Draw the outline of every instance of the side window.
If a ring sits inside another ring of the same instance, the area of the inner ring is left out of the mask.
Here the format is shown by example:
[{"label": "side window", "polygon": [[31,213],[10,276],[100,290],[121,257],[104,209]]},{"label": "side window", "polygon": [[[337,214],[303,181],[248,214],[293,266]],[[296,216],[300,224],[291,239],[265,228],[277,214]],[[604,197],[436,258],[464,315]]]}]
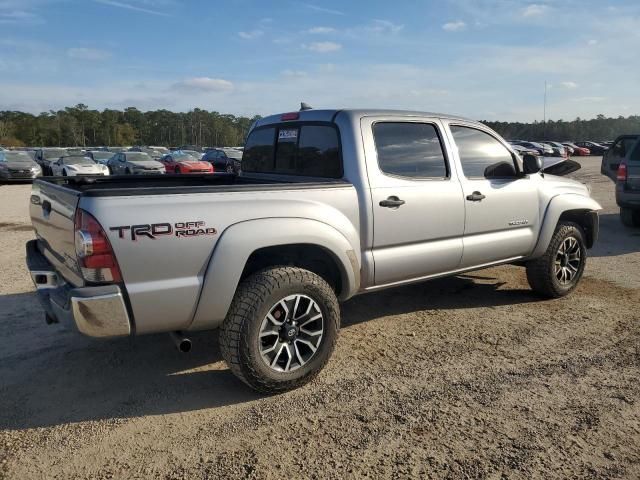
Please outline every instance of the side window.
[{"label": "side window", "polygon": [[382,172],[393,175],[414,178],[444,178],[448,176],[447,167],[440,139],[435,126],[431,124],[402,122],[380,122],[374,124],[373,130],[379,166]]},{"label": "side window", "polygon": [[636,141],[636,138],[622,138],[611,147],[611,158],[615,158],[620,159],[625,158],[627,154],[633,147]]},{"label": "side window", "polygon": [[517,173],[514,164],[514,160],[511,154],[497,139],[485,132],[474,128],[452,125],[450,129],[457,147],[464,175],[468,178],[505,178],[514,177]]},{"label": "side window", "polygon": [[634,141],[635,143],[633,147],[633,145],[628,148],[632,148],[632,152],[629,158],[629,162],[632,163],[640,163],[640,140],[636,141]]}]

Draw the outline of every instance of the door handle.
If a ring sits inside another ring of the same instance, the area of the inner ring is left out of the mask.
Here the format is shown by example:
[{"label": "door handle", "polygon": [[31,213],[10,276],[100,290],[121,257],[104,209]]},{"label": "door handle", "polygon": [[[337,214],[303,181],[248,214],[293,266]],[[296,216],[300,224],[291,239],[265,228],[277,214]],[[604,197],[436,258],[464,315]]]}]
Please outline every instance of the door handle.
[{"label": "door handle", "polygon": [[380,206],[390,208],[397,208],[406,203],[405,202],[405,201],[400,199],[396,196],[391,196],[384,200],[380,201],[379,204]]},{"label": "door handle", "polygon": [[472,194],[467,196],[466,198],[468,201],[472,201],[477,202],[475,201],[480,201],[486,198],[486,196],[482,194],[478,191],[474,191]]}]

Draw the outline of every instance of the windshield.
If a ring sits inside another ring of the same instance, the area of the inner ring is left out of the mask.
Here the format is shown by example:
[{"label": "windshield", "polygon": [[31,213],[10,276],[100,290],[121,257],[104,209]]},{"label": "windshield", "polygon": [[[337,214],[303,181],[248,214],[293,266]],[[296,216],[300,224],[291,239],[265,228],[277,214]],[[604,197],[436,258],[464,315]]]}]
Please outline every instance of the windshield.
[{"label": "windshield", "polygon": [[4,161],[8,162],[15,161],[19,161],[32,163],[32,157],[25,152],[14,152],[6,151],[1,153],[0,154],[0,161]]},{"label": "windshield", "polygon": [[173,160],[184,161],[197,161],[197,157],[196,159],[193,155],[183,152],[174,152],[171,156],[175,159]]},{"label": "windshield", "polygon": [[102,160],[111,158],[114,155],[110,152],[94,151],[91,152],[95,160]]},{"label": "windshield", "polygon": [[96,163],[89,158],[81,156],[74,156],[72,157],[67,157],[63,158],[63,163],[66,165],[87,164],[92,164]]},{"label": "windshield", "polygon": [[43,149],[43,157],[46,159],[54,159],[59,158],[69,153],[68,152],[67,150],[62,148],[56,148],[54,149]]},{"label": "windshield", "polygon": [[151,161],[152,159],[147,153],[139,152],[127,152],[126,156],[126,160],[135,162],[140,161]]}]

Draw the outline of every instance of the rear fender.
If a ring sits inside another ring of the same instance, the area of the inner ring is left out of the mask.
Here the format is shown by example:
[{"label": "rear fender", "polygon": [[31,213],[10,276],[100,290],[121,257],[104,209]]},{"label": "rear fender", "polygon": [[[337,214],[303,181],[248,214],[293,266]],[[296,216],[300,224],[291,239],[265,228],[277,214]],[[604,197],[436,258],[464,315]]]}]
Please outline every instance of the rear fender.
[{"label": "rear fender", "polygon": [[229,309],[246,263],[253,252],[262,248],[284,245],[301,244],[315,245],[324,248],[333,256],[341,272],[343,288],[339,299],[344,300],[354,295],[360,289],[360,255],[359,246],[353,245],[340,232],[330,225],[314,220],[299,218],[268,218],[248,221],[236,224],[225,230],[217,243],[205,273],[203,286],[194,318],[189,330],[215,329],[222,323]]},{"label": "rear fender", "polygon": [[[602,207],[593,199],[584,195],[574,194],[561,194],[551,199],[545,213],[537,244],[530,258],[534,258],[542,256],[548,248],[558,223],[565,212],[583,212],[588,215],[591,212],[598,212]],[[596,217],[595,221],[590,219],[584,222],[591,225],[587,227],[593,230],[587,232],[587,236],[591,238],[591,244],[597,235],[598,226]]]}]

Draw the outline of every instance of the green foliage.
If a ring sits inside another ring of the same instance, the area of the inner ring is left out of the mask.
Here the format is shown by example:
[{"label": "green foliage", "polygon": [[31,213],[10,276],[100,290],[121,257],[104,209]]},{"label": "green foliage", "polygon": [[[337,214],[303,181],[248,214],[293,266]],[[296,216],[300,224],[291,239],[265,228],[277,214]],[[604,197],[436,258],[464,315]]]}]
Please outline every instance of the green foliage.
[{"label": "green foliage", "polygon": [[565,121],[561,120],[553,121],[528,123],[512,122],[498,122],[482,121],[487,125],[501,134],[504,138],[534,141],[582,141],[587,140],[598,141],[613,140],[619,135],[625,134],[640,133],[640,116],[635,116],[611,118],[607,118],[603,115],[598,115],[595,119],[585,120],[578,118],[572,121]]},{"label": "green foliage", "polygon": [[134,107],[128,107],[123,111],[107,109],[102,111],[92,110],[86,105],[79,104],[59,111],[44,112],[38,115],[15,111],[0,111],[0,144],[40,146],[97,146],[146,145],[179,146],[185,144],[193,144],[203,146],[236,146],[243,145],[245,137],[253,121],[260,117],[248,118],[197,109],[184,113],[179,113],[162,110],[143,112]]}]

